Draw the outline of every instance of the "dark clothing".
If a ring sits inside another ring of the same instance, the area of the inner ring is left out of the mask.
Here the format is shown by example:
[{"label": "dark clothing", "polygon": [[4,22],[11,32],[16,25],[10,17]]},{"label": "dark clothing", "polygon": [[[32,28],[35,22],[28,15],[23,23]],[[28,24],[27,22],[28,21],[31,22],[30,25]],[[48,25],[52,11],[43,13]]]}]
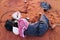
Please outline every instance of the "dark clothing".
[{"label": "dark clothing", "polygon": [[14,19],[10,20],[14,23],[13,24],[14,27],[18,27],[18,22],[14,22],[16,20]]},{"label": "dark clothing", "polygon": [[25,30],[25,35],[38,36],[43,36],[41,35],[45,34],[48,29],[48,22],[49,22],[45,15],[42,15],[40,19],[41,20],[36,23],[32,25],[31,23],[26,31]]},{"label": "dark clothing", "polygon": [[12,31],[13,27],[14,25],[14,27],[18,27],[18,23],[14,22],[13,18],[12,20],[7,20],[5,24],[5,28],[9,31]]},{"label": "dark clothing", "polygon": [[8,31],[12,31],[12,26],[13,24],[11,20],[7,20],[5,24],[5,27]]}]

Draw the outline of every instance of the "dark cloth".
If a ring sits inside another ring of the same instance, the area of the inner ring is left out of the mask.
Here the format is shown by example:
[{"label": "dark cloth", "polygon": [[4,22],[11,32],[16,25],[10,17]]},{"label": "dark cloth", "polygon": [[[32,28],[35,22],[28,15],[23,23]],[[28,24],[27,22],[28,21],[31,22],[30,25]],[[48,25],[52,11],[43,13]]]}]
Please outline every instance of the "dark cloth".
[{"label": "dark cloth", "polygon": [[14,22],[16,20],[14,19],[10,20],[14,23],[13,24],[14,27],[18,27],[18,22]]},{"label": "dark cloth", "polygon": [[12,31],[13,27],[14,25],[14,27],[18,27],[18,23],[14,22],[13,18],[12,20],[7,20],[5,24],[5,28],[9,31]]},{"label": "dark cloth", "polygon": [[25,35],[29,35],[36,36],[37,34],[37,28],[39,24],[40,23],[37,23],[33,25],[31,23],[28,28],[25,32]]},{"label": "dark cloth", "polygon": [[13,24],[11,20],[7,20],[5,24],[5,27],[8,31],[12,31],[12,26]]},{"label": "dark cloth", "polygon": [[[41,18],[41,20],[36,23],[32,25],[31,23],[28,28],[25,32],[25,35],[37,36],[41,36],[47,32],[48,28],[48,22],[49,22],[45,15],[42,15]],[[44,18],[43,19],[43,17],[44,17]]]}]

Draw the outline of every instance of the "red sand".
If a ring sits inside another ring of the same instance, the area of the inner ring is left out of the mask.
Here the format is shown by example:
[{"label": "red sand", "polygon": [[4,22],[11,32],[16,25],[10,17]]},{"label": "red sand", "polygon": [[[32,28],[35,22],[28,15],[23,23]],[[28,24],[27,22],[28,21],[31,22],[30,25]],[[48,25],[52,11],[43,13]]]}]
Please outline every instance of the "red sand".
[{"label": "red sand", "polygon": [[[28,6],[27,9],[27,14],[23,13],[22,14],[23,18],[28,17],[29,17],[31,22],[33,22],[37,21],[39,17],[39,13],[41,12],[44,13],[42,8],[40,6],[40,2],[43,1],[45,1],[43,0],[27,0],[27,4],[24,3],[24,0],[0,0],[0,18],[1,18],[1,17],[4,13],[8,12],[7,14],[2,17],[4,18],[1,19],[0,20],[5,21],[10,18],[11,18],[11,14],[15,11],[17,11],[17,10],[25,12],[26,10],[26,6]],[[60,27],[58,26],[56,26],[56,27],[53,31],[49,30],[45,35],[41,37],[37,37],[27,36],[26,38],[22,38],[19,36],[14,35],[13,33],[6,30],[4,26],[4,23],[6,22],[4,22],[0,24],[0,40],[60,40]],[[49,10],[50,11],[45,13],[48,18],[49,18],[50,22],[52,25],[55,24],[60,23],[60,7],[59,9],[60,5],[60,0],[49,0],[45,0],[46,1],[49,3],[51,3],[49,4],[53,7],[51,8],[53,9]],[[11,11],[9,12],[7,11]]]}]

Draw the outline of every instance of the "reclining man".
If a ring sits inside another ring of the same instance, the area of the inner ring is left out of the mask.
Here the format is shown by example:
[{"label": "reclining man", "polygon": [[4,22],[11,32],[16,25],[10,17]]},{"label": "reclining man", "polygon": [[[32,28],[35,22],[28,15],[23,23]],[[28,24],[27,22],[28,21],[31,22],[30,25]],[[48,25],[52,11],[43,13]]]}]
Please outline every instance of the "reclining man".
[{"label": "reclining man", "polygon": [[[36,23],[30,23],[26,19],[23,18],[21,18],[21,16],[18,16],[18,17],[14,14],[13,18],[14,20],[13,21],[6,21],[5,27],[8,30],[12,31],[15,35],[20,35],[21,37],[25,37],[25,35],[31,35],[31,36],[41,36],[44,35],[48,31],[48,29],[53,27],[50,27],[48,18],[43,13],[40,18]],[[19,14],[19,15],[21,15]],[[18,18],[18,17],[20,17]],[[17,12],[16,12],[17,13]],[[19,13],[19,12],[18,13]],[[18,19],[18,20],[17,19]],[[16,20],[17,20],[17,21]],[[17,25],[17,26],[16,26]]]}]

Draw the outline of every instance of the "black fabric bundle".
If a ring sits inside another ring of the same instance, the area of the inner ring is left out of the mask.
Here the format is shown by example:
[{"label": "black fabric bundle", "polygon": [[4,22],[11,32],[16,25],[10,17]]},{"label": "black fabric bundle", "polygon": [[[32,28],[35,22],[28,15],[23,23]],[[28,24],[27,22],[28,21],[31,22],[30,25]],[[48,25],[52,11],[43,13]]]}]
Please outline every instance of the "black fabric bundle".
[{"label": "black fabric bundle", "polygon": [[5,24],[5,28],[9,31],[12,31],[13,27],[14,25],[14,27],[18,27],[18,23],[13,21],[15,21],[15,19],[11,19],[13,20],[7,20]]}]

